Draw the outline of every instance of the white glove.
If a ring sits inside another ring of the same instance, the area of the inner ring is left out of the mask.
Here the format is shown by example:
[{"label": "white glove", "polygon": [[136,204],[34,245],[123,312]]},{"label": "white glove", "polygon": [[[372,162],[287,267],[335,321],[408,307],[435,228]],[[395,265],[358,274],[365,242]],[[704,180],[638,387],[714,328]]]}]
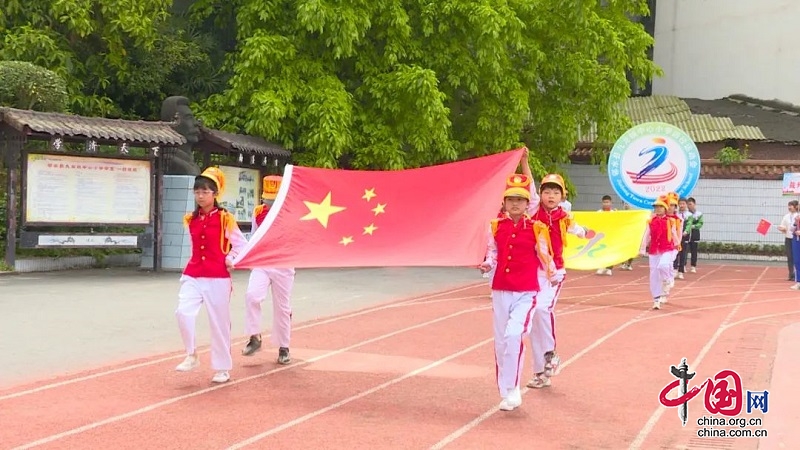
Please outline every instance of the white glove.
[{"label": "white glove", "polygon": [[562,282],[567,272],[563,269],[559,269],[550,279],[551,283],[555,285]]}]

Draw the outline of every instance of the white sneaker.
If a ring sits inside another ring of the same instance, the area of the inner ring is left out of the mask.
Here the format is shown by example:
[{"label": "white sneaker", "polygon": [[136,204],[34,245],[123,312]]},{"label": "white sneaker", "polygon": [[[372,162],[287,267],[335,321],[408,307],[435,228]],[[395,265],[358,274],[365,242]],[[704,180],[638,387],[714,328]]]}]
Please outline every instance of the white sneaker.
[{"label": "white sneaker", "polygon": [[684,273],[679,273],[681,272],[677,273],[676,278],[682,280],[684,279]]},{"label": "white sneaker", "polygon": [[537,374],[528,382],[527,387],[537,389],[551,386],[551,380],[543,374]]},{"label": "white sneaker", "polygon": [[656,300],[657,301],[654,301],[652,309],[656,310],[660,310],[661,308],[661,306],[660,301]]},{"label": "white sneaker", "polygon": [[185,372],[191,371],[199,366],[199,358],[195,355],[188,355],[183,362],[178,365],[175,369],[176,371]]},{"label": "white sneaker", "polygon": [[611,269],[606,269],[605,272],[606,275],[611,276],[612,276],[613,273]]},{"label": "white sneaker", "polygon": [[790,287],[790,289],[795,290],[800,290],[800,283],[796,283]]},{"label": "white sneaker", "polygon": [[691,273],[696,273],[696,269],[695,267],[691,267],[690,270]]},{"label": "white sneaker", "polygon": [[511,391],[508,394],[503,400],[500,405],[500,410],[506,411],[510,411],[519,407],[522,403],[521,393],[519,388],[516,388]]},{"label": "white sneaker", "polygon": [[218,371],[214,376],[212,379],[212,382],[217,383],[224,383],[230,380],[230,376],[228,372],[226,371]]},{"label": "white sneaker", "polygon": [[605,274],[607,269],[601,268],[603,269],[599,269],[596,271],[596,275],[603,275]]}]

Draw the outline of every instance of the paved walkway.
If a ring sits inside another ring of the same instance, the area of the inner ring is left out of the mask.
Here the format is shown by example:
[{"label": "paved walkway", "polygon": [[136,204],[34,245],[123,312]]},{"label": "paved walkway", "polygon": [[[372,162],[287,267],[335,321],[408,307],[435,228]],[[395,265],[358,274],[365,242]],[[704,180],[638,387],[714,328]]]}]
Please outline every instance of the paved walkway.
[{"label": "paved walkway", "polygon": [[[0,387],[54,376],[164,352],[179,351],[182,346],[173,314],[177,299],[179,273],[145,273],[135,269],[85,270],[0,276]],[[409,297],[485,281],[474,268],[373,268],[367,269],[298,269],[293,298],[293,315],[296,323],[358,309],[394,299]],[[249,271],[237,271],[234,275],[234,295],[232,303],[234,337],[243,335],[244,297]],[[208,341],[207,316],[202,312],[198,319],[198,345],[206,345]],[[264,308],[264,324],[271,325],[271,308]]]}]

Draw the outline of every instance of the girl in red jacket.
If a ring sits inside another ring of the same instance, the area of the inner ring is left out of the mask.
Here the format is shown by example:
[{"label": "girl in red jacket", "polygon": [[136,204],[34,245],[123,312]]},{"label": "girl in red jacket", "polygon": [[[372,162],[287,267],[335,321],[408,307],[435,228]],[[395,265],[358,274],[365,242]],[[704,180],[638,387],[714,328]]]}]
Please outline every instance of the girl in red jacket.
[{"label": "girl in red jacket", "polygon": [[522,402],[520,384],[523,366],[524,336],[531,332],[531,322],[537,295],[541,290],[538,273],[541,266],[550,278],[554,278],[556,269],[551,254],[549,233],[546,226],[525,214],[531,199],[531,180],[528,176],[515,174],[509,177],[504,195],[505,208],[508,214],[503,218],[492,219],[487,255],[481,267],[483,273],[494,272],[491,279],[497,384],[502,400],[499,409],[509,411],[520,406]]},{"label": "girl in red jacket", "polygon": [[650,279],[650,288],[654,303],[652,309],[661,309],[661,303],[666,303],[672,272],[672,266],[676,244],[680,239],[676,234],[667,215],[668,200],[662,195],[653,203],[654,209],[654,215],[649,219],[640,251],[642,255],[649,255]]},{"label": "girl in red jacket", "polygon": [[232,282],[229,270],[233,268],[232,261],[236,255],[247,244],[234,216],[219,205],[217,200],[224,191],[225,181],[223,172],[215,167],[211,167],[195,178],[194,193],[196,209],[184,217],[184,223],[188,227],[192,245],[191,257],[182,274],[176,316],[187,356],[175,369],[183,372],[192,370],[199,366],[199,359],[196,352],[196,340],[195,331],[196,321],[201,305],[205,305],[209,320],[211,340],[211,364],[216,373],[211,381],[223,384],[230,379],[229,372],[232,368],[230,302],[232,291]]}]

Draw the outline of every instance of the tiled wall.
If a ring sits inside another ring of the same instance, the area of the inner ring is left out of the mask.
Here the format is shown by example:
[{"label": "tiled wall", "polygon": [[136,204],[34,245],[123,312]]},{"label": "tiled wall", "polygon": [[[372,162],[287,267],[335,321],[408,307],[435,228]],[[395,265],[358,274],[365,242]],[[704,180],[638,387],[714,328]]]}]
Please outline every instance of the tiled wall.
[{"label": "tiled wall", "polygon": [[[195,205],[192,190],[194,176],[183,176],[173,175],[164,177],[164,199],[162,231],[163,229],[162,264],[162,269],[182,269],[188,261],[191,255],[191,244],[189,236],[183,222],[183,218],[186,213],[192,211]],[[142,253],[141,268],[152,268],[153,248],[145,248]],[[152,232],[149,228],[146,232]]]},{"label": "tiled wall", "polygon": [[[783,244],[783,236],[775,229],[786,212],[786,205],[791,198],[781,196],[782,181],[701,179],[691,195],[697,200],[697,209],[703,213],[705,217],[701,240],[708,241],[747,244]],[[614,208],[622,209],[622,202],[613,191],[607,173],[601,173],[597,165],[564,165],[564,172],[568,175],[578,191],[576,197],[570,196],[574,211],[599,209],[602,196],[608,194],[614,199]],[[755,231],[762,217],[774,224],[767,236],[763,236]]]}]

